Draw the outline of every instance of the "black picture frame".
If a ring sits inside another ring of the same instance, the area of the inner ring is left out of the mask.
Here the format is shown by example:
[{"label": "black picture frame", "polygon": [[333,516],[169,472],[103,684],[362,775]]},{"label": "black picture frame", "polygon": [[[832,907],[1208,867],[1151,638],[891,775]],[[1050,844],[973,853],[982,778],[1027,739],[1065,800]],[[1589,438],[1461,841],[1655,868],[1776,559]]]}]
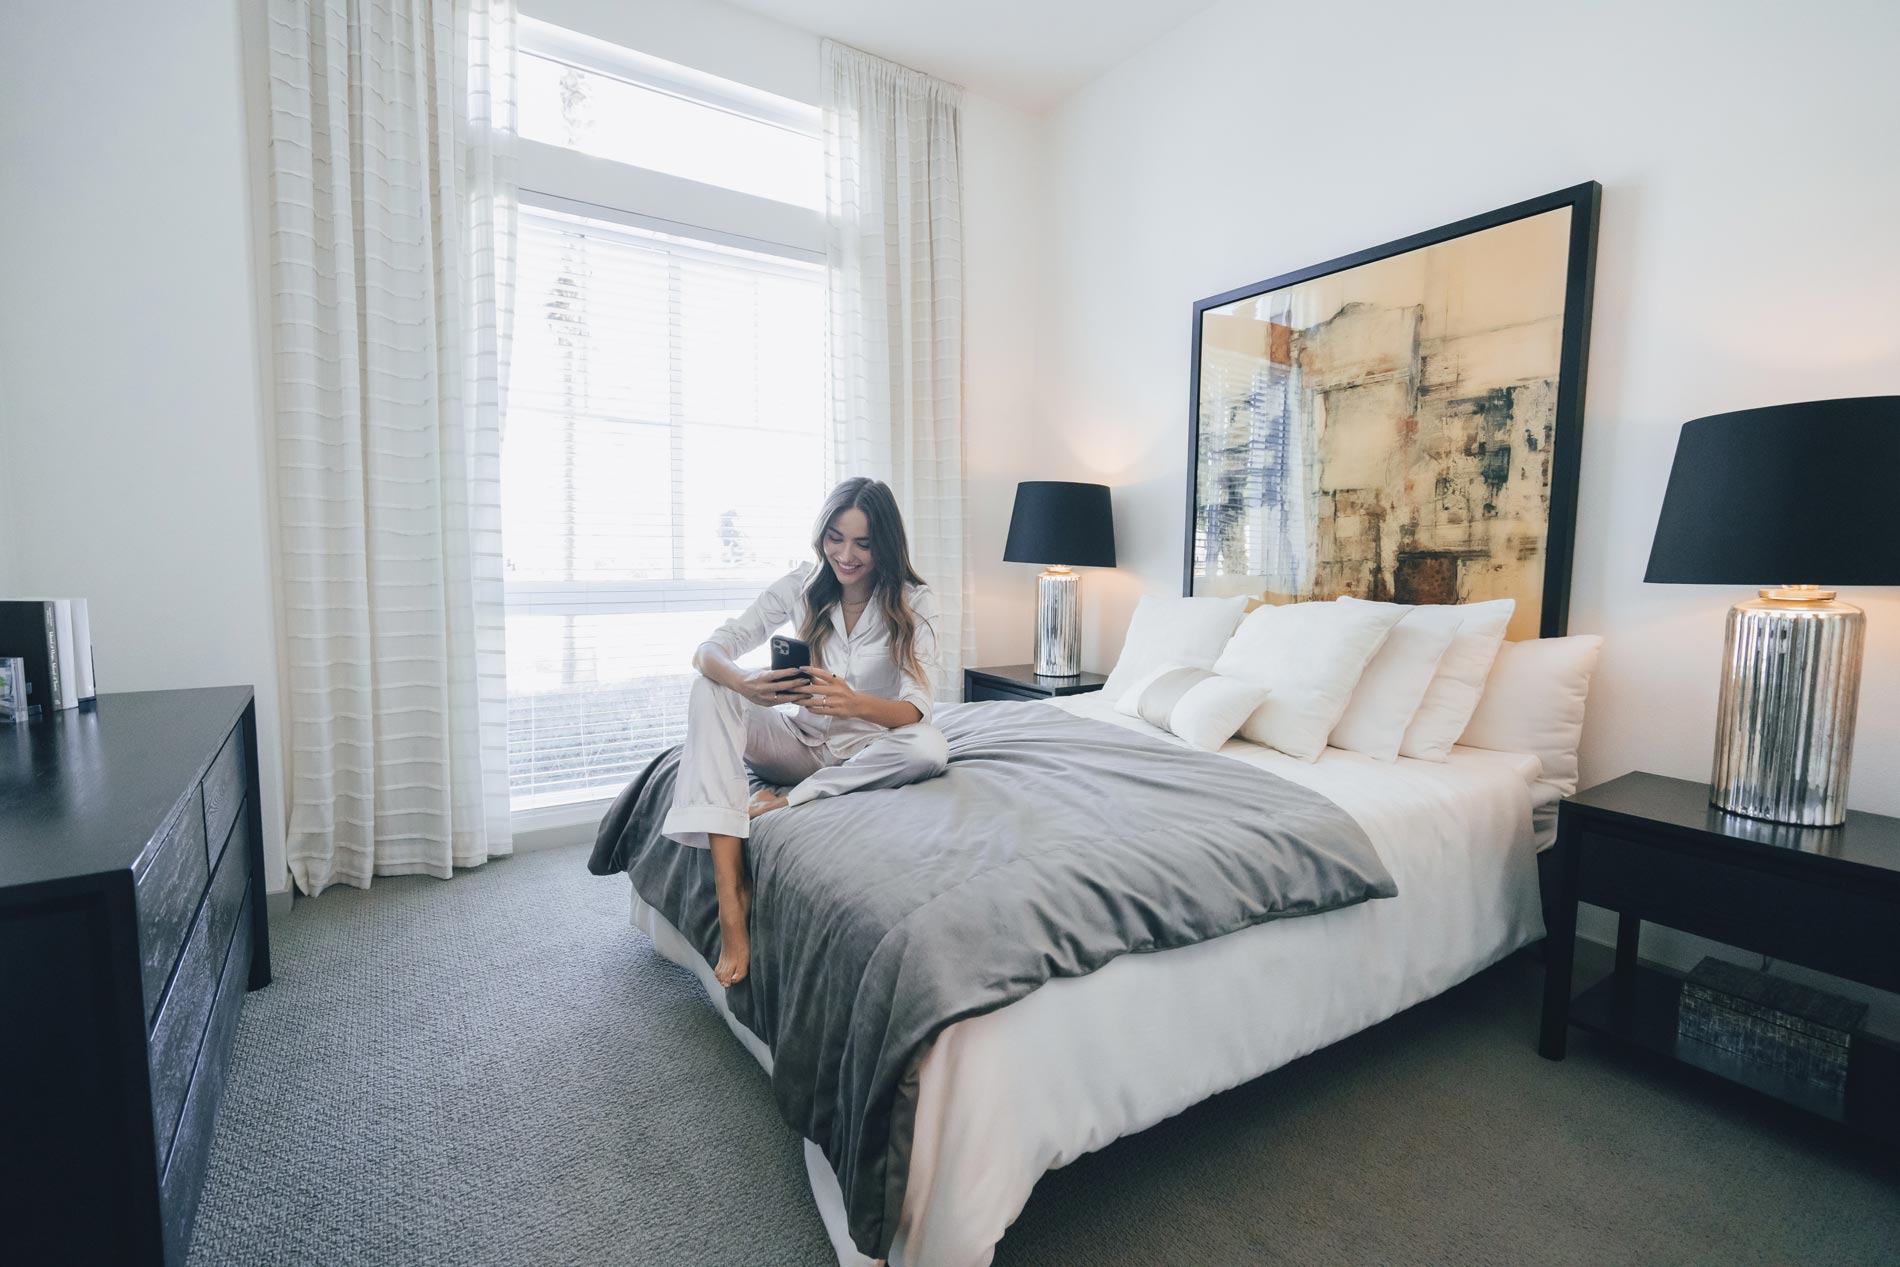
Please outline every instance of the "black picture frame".
[{"label": "black picture frame", "polygon": [[1562,636],[1567,630],[1569,594],[1574,552],[1577,494],[1601,194],[1601,183],[1589,181],[1196,301],[1192,311],[1183,586],[1184,596],[1194,593],[1203,317],[1211,309],[1566,207],[1571,208],[1553,439],[1540,630],[1540,637]]}]

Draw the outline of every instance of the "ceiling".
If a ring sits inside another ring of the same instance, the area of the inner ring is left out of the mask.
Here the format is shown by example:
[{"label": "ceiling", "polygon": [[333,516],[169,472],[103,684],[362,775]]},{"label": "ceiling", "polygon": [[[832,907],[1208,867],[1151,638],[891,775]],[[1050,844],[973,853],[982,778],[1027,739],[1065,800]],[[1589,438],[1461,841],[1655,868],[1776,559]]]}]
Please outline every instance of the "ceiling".
[{"label": "ceiling", "polygon": [[740,7],[965,86],[970,90],[1032,112],[1044,111],[1193,15],[1209,7],[1215,0],[730,0]]}]

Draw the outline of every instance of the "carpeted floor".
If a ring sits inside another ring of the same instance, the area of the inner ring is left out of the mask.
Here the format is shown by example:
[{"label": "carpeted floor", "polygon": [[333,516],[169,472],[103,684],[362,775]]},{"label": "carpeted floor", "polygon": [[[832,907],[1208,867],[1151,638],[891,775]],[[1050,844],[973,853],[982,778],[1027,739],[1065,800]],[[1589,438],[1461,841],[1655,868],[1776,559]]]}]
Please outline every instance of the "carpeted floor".
[{"label": "carpeted floor", "polygon": [[[763,1074],[724,1029],[695,984],[628,925],[625,879],[588,876],[581,849],[522,854],[444,882],[410,876],[300,902],[273,926],[276,984],[248,998],[192,1248],[193,1267],[227,1264],[481,1264],[796,1265],[834,1262],[805,1184],[799,1140],[777,1117]],[[1156,1264],[1891,1264],[1900,1261],[1900,1157],[1846,1140],[1776,1106],[1575,1037],[1566,1063],[1543,1062],[1533,1050],[1540,967],[1520,955],[1435,1001],[1046,1177],[997,1252],[997,1266],[1152,1267]]]}]

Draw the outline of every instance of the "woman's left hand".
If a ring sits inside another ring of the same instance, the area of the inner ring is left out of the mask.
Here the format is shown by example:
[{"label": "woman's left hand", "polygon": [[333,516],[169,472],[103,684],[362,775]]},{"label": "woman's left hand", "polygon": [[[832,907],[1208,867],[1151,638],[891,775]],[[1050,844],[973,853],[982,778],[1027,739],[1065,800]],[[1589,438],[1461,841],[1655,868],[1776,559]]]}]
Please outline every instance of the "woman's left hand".
[{"label": "woman's left hand", "polygon": [[807,667],[803,670],[811,675],[812,681],[805,689],[804,705],[814,714],[836,717],[862,717],[864,696],[854,690],[844,678],[821,668]]}]

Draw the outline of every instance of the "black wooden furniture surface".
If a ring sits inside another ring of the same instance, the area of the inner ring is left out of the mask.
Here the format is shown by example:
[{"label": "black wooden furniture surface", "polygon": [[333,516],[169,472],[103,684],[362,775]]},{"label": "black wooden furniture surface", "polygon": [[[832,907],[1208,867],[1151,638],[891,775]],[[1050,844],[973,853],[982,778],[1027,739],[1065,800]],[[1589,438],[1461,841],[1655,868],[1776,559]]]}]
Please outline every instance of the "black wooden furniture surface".
[{"label": "black wooden furniture surface", "polygon": [[965,668],[963,698],[965,702],[988,700],[1034,700],[1099,691],[1107,679],[1105,675],[1084,672],[1075,676],[1042,676],[1035,673],[1033,664]]},{"label": "black wooden furniture surface", "polygon": [[270,982],[254,702],[250,687],[100,695],[96,709],[0,728],[0,1029],[0,1234],[9,1262],[184,1263],[243,995]]},{"label": "black wooden furniture surface", "polygon": [[[1900,1143],[1900,1045],[1867,1033],[1854,1039],[1845,1101],[1675,1038],[1682,975],[1638,959],[1641,924],[1653,922],[1890,991],[1900,990],[1900,819],[1853,811],[1841,827],[1818,828],[1783,825],[1724,813],[1709,805],[1707,784],[1633,772],[1579,794],[1560,805],[1555,896],[1551,909],[1540,1053],[1562,1060],[1570,1024],[1700,1068],[1831,1119],[1859,1132]],[[1615,967],[1610,976],[1572,998],[1572,979],[1577,905],[1583,901],[1619,912]]]}]

